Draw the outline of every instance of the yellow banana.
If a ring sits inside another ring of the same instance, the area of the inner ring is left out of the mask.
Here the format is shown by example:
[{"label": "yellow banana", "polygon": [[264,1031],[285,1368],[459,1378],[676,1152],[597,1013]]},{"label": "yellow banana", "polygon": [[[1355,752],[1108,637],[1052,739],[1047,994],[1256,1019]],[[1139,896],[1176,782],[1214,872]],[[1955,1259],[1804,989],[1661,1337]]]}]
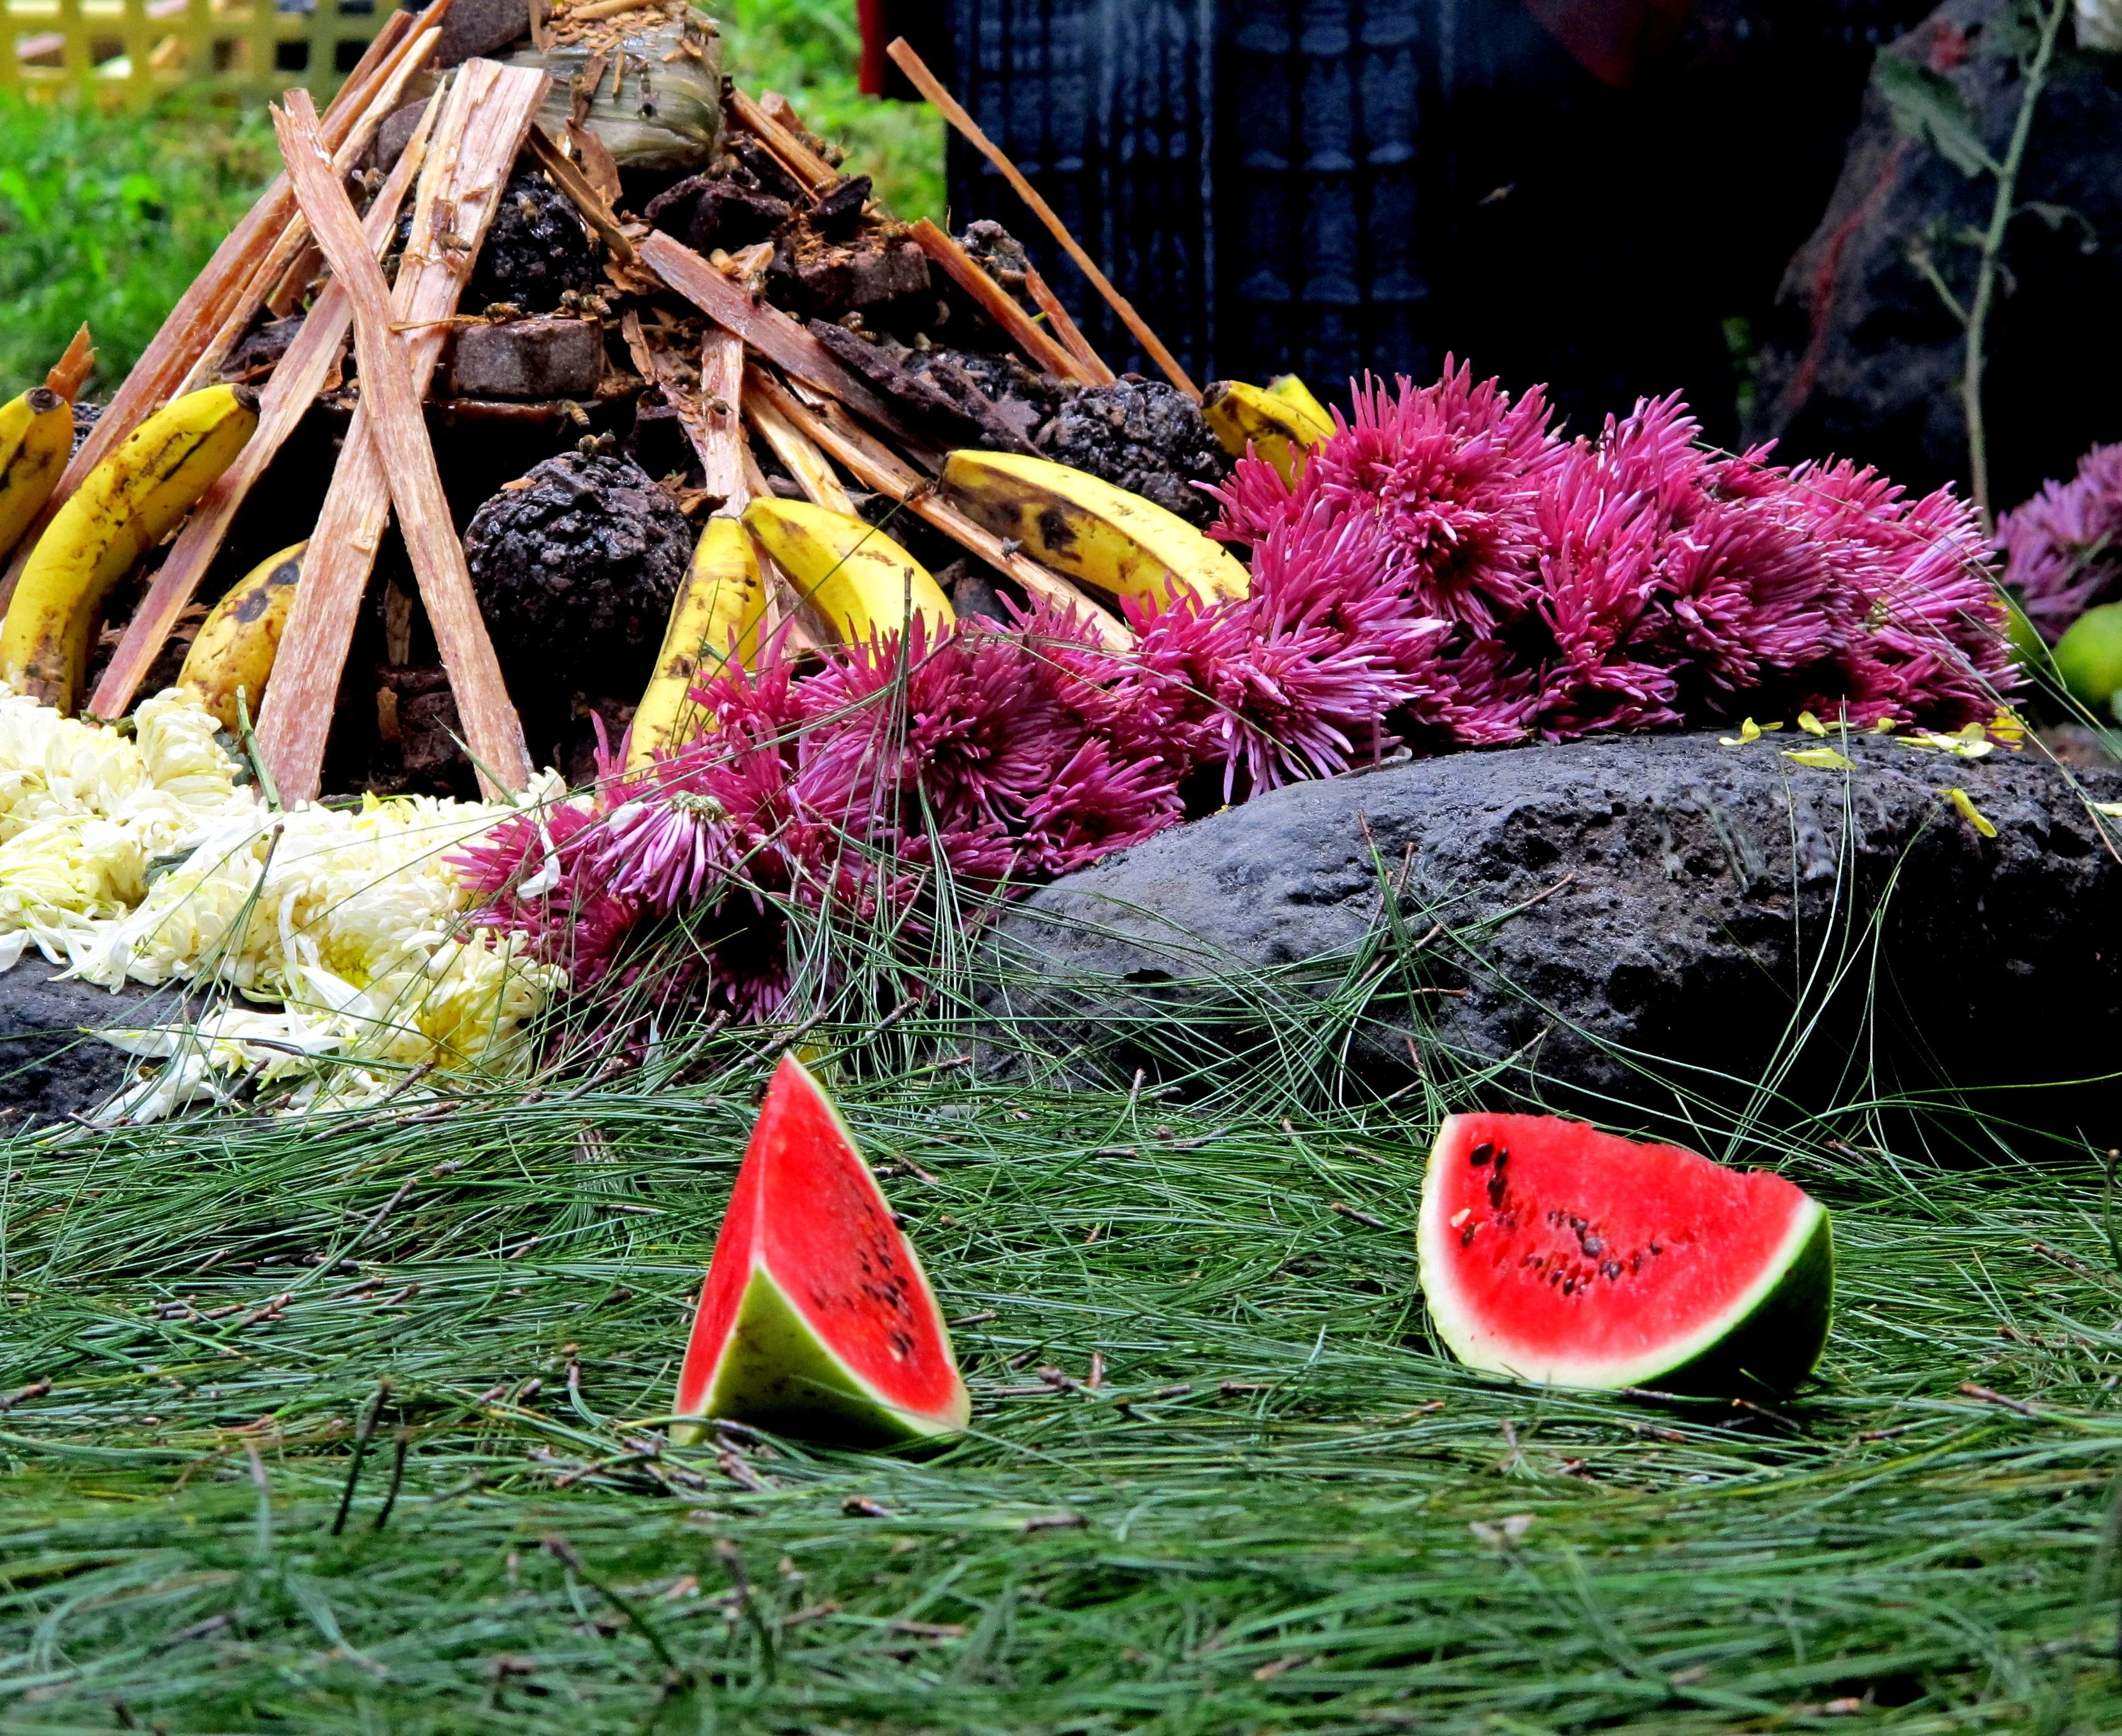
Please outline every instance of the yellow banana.
[{"label": "yellow banana", "polygon": [[1266,389],[1270,394],[1288,404],[1306,421],[1311,430],[1311,438],[1314,442],[1332,437],[1337,427],[1330,411],[1315,396],[1302,378],[1294,374],[1286,374],[1273,378]]},{"label": "yellow banana", "polygon": [[[300,576],[306,541],[271,555],[237,582],[212,609],[194,637],[180,671],[179,684],[214,714],[225,730],[236,731],[244,712],[255,721]],[[242,695],[243,713],[238,711],[238,693]]]},{"label": "yellow banana", "polygon": [[1244,598],[1250,589],[1246,569],[1223,547],[1163,507],[1103,480],[1043,458],[964,449],[950,455],[942,478],[943,491],[956,505],[993,534],[1021,544],[1025,553],[1040,563],[1115,595],[1145,597],[1163,606],[1176,594],[1189,594],[1204,603]]},{"label": "yellow banana", "polygon": [[0,680],[70,713],[77,704],[90,642],[110,590],[139,558],[173,530],[241,450],[256,426],[256,413],[228,385],[217,385],[181,397],[146,420],[94,469],[54,516],[29,558],[0,631]]},{"label": "yellow banana", "polygon": [[6,557],[40,512],[70,457],[73,427],[71,405],[58,391],[40,385],[0,407],[0,558]]},{"label": "yellow banana", "polygon": [[[1293,486],[1305,464],[1310,449],[1334,432],[1330,418],[1322,426],[1314,411],[1288,396],[1241,381],[1223,381],[1210,385],[1202,403],[1203,417],[1232,457],[1243,457],[1248,447],[1272,464],[1286,484]],[[1301,381],[1294,381],[1296,390],[1304,391]]]},{"label": "yellow banana", "polygon": [[746,507],[742,521],[761,552],[782,566],[799,593],[811,600],[847,643],[864,644],[874,632],[898,632],[913,615],[927,623],[926,641],[932,646],[956,627],[955,612],[932,576],[891,539],[858,517],[806,502],[762,496]]},{"label": "yellow banana", "polygon": [[634,714],[626,769],[630,772],[649,766],[656,756],[681,746],[711,722],[689,699],[690,690],[732,655],[746,669],[755,665],[767,592],[749,534],[736,519],[717,516],[708,521],[697,545],[686,581],[675,597],[653,676]]}]

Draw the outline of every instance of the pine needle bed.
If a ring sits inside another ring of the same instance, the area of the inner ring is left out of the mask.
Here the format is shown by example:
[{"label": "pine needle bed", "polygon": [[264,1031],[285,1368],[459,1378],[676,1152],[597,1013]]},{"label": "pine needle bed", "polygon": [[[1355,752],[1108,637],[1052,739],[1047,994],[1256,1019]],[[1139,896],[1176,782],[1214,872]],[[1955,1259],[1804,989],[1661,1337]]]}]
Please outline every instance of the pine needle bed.
[{"label": "pine needle bed", "polygon": [[2122,1279],[2096,1155],[2032,1144],[1964,1106],[1853,1103],[1811,1116],[1773,1102],[1736,1118],[1695,1105],[1706,1149],[1783,1168],[1838,1211],[1841,1305],[1821,1384],[1775,1409],[1541,1393],[1465,1374],[1436,1353],[1414,1289],[1413,1177],[1437,1109],[1475,1080],[1343,1107],[1325,1089],[1344,1000],[1293,999],[1278,1047],[1172,1102],[1147,1090],[1062,1094],[975,1082],[937,1013],[876,1030],[820,1020],[802,1038],[835,1053],[849,1112],[937,1283],[975,1394],[974,1434],[928,1459],[816,1454],[731,1430],[697,1450],[657,1445],[684,1328],[770,1050],[761,1033],[680,1033],[635,1074],[311,1120],[213,1119],[12,1149],[6,1169],[0,1326],[0,1688],[8,1729],[66,1730],[1016,1732],[2100,1731],[2121,1727],[2114,1603]]}]

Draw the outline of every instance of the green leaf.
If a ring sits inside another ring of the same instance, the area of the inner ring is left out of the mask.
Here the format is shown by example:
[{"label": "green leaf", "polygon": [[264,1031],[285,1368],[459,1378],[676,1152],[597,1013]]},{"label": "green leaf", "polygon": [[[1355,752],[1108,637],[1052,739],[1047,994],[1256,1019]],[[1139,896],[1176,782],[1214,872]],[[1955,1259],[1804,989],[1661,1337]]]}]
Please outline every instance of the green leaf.
[{"label": "green leaf", "polygon": [[1986,170],[1994,175],[2001,168],[1981,140],[1977,119],[1958,89],[1942,76],[1893,54],[1881,53],[1875,60],[1872,82],[1890,106],[1896,127],[1905,135],[1931,147],[1970,178]]},{"label": "green leaf", "polygon": [[0,169],[0,194],[17,208],[26,225],[32,230],[40,227],[42,217],[41,205],[32,192],[26,179],[18,168],[9,166]]}]

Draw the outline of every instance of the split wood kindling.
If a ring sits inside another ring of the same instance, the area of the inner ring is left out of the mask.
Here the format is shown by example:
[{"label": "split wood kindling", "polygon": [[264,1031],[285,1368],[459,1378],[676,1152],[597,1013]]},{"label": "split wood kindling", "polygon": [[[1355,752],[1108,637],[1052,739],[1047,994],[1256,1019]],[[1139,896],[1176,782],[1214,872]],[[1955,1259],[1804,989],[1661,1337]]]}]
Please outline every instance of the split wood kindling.
[{"label": "split wood kindling", "polygon": [[895,40],[886,51],[922,93],[965,139],[986,156],[1094,286],[1173,385],[1198,401],[1201,392],[1152,329],[1080,245],[1057,214],[1010,159],[986,135],[970,114],[950,93],[904,38]]},{"label": "split wood kindling", "polygon": [[928,258],[942,268],[999,326],[1040,371],[1082,384],[1094,383],[1091,371],[1054,337],[1038,325],[1012,296],[954,240],[930,220],[923,217],[912,226],[909,233]]},{"label": "split wood kindling", "polygon": [[488,799],[500,799],[527,787],[532,771],[523,733],[484,624],[426,428],[420,385],[416,385],[407,357],[408,342],[393,331],[390,291],[318,131],[316,114],[306,90],[288,91],[286,110],[273,111],[281,150],[311,228],[352,306],[370,443],[386,478],[402,534],[453,691],[470,751]]},{"label": "split wood kindling", "polygon": [[[259,744],[284,800],[313,798],[320,791],[325,749],[362,597],[390,516],[391,492],[372,436],[373,409],[366,390],[346,439],[279,646],[258,731]],[[405,328],[402,363],[417,401],[432,376],[458,301],[548,81],[542,72],[473,59],[459,69],[421,171],[412,230],[392,297],[390,324]],[[463,713],[465,671],[451,661],[450,671]],[[507,758],[490,761],[487,769],[506,779],[513,769]],[[515,754],[521,756],[521,729],[511,710]],[[456,540],[446,515],[440,527]],[[472,741],[475,756],[489,751]],[[469,736],[474,720],[462,716]]]},{"label": "split wood kindling", "polygon": [[777,307],[752,300],[745,290],[694,251],[662,231],[652,232],[641,242],[641,259],[665,283],[785,371],[834,398],[904,445],[918,447],[923,443],[872,390],[849,373],[808,330]]},{"label": "split wood kindling", "polygon": [[[194,508],[124,634],[89,706],[93,715],[114,719],[124,714],[214,558],[248,493],[305,417],[342,357],[353,315],[344,287],[335,279],[326,285],[262,391],[258,427],[240,455]],[[406,194],[420,169],[440,103],[431,99],[402,155],[381,189],[363,223],[364,238],[372,254],[386,253]]]}]

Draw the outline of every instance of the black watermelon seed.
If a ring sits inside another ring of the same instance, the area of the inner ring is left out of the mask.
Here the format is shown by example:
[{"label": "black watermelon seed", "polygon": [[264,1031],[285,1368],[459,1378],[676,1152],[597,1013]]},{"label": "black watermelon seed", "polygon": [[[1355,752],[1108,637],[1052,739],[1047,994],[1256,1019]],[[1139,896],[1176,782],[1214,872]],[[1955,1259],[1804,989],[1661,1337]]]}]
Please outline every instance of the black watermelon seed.
[{"label": "black watermelon seed", "polygon": [[1584,1253],[1588,1256],[1595,1258],[1604,1253],[1605,1244],[1602,1239],[1596,1236],[1586,1236],[1582,1239],[1582,1244]]},{"label": "black watermelon seed", "polygon": [[1470,1163],[1471,1166],[1478,1167],[1485,1165],[1490,1162],[1493,1154],[1493,1147],[1492,1142],[1484,1141],[1476,1146],[1470,1155]]},{"label": "black watermelon seed", "polygon": [[1462,1248],[1470,1247],[1475,1238],[1478,1225],[1470,1221],[1462,1230],[1461,1238]]},{"label": "black watermelon seed", "polygon": [[1621,1275],[1623,1269],[1620,1261],[1609,1260],[1602,1263],[1601,1269],[1601,1275],[1610,1280],[1619,1278]]}]

